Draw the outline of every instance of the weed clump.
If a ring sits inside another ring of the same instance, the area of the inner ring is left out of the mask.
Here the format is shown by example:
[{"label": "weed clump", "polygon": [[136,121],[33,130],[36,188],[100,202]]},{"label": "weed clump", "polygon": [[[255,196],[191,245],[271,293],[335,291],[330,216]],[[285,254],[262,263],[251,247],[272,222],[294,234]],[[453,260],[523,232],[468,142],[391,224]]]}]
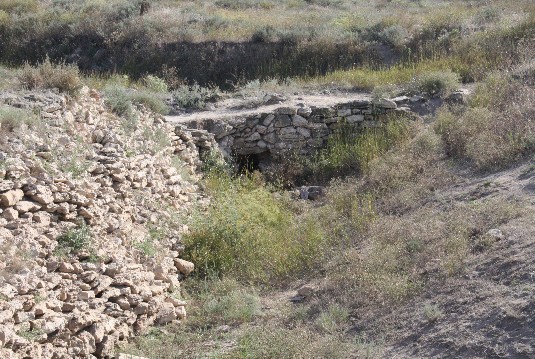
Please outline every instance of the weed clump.
[{"label": "weed clump", "polygon": [[312,179],[316,182],[324,182],[332,178],[350,175],[355,175],[365,170],[371,161],[387,151],[390,148],[408,139],[411,132],[411,126],[410,122],[396,115],[388,115],[381,127],[373,128],[365,128],[358,131],[350,124],[346,124],[341,127],[335,135],[330,138],[326,148],[321,150],[311,159],[305,160],[303,173],[303,177]]},{"label": "weed clump", "polygon": [[[117,84],[110,84],[104,88],[105,100],[108,107],[116,114],[127,118],[131,118],[133,114],[133,105],[143,105],[154,112],[162,114],[167,114],[169,109],[158,92],[143,89],[137,90],[132,90]],[[153,87],[159,85],[154,83],[149,85]]]},{"label": "weed clump", "polygon": [[474,165],[477,169],[484,170],[498,169],[517,160],[535,149],[535,126],[532,121],[534,111],[531,105],[535,98],[535,91],[527,86],[512,80],[493,76],[477,89],[467,109],[444,109],[438,115],[434,130],[442,137],[447,154],[455,158],[465,160]]},{"label": "weed clump", "polygon": [[445,96],[453,91],[458,89],[460,85],[459,79],[459,75],[451,71],[446,70],[444,71],[438,71],[425,73],[415,79],[415,81],[411,87],[413,92],[420,93],[424,93],[431,96],[436,96],[438,95]]},{"label": "weed clump", "polygon": [[0,132],[12,132],[16,129],[24,125],[30,125],[36,121],[37,116],[30,111],[9,106],[5,105],[0,105]]},{"label": "weed clump", "polygon": [[78,68],[73,65],[68,65],[63,63],[57,64],[53,64],[48,57],[44,62],[36,66],[26,63],[19,76],[19,80],[23,87],[27,89],[52,88],[57,88],[59,91],[67,93],[72,96],[77,96],[79,91],[83,87]]},{"label": "weed clump", "polygon": [[58,247],[56,250],[58,253],[65,254],[75,254],[83,250],[86,250],[90,248],[92,241],[92,234],[89,226],[85,225],[82,225],[70,230],[64,234],[57,237]]},{"label": "weed clump", "polygon": [[133,105],[132,101],[125,88],[121,86],[115,85],[109,85],[104,88],[105,102],[107,106],[111,109],[111,111],[120,116],[130,116],[133,110]]},{"label": "weed clump", "polygon": [[236,324],[249,322],[261,315],[261,311],[260,298],[254,289],[244,287],[235,279],[227,279],[221,280],[212,278],[207,281],[197,281],[191,284],[189,291],[195,293],[196,305],[190,326],[201,326],[223,324]]},{"label": "weed clump", "polygon": [[283,198],[277,198],[261,180],[258,176],[246,177],[234,179],[226,174],[218,173],[207,177],[206,186],[213,199],[211,205],[204,211],[197,213],[190,224],[190,232],[185,238],[185,258],[196,263],[197,276],[204,277],[214,275],[222,277],[235,276],[246,282],[261,282],[273,281],[309,268],[321,253],[328,238],[318,223],[303,214],[298,218]]},{"label": "weed clump", "polygon": [[199,109],[205,109],[208,102],[212,102],[216,100],[219,96],[219,90],[215,87],[203,87],[196,83],[192,85],[183,85],[178,87],[172,94],[173,99],[176,104],[180,107],[184,108]]}]

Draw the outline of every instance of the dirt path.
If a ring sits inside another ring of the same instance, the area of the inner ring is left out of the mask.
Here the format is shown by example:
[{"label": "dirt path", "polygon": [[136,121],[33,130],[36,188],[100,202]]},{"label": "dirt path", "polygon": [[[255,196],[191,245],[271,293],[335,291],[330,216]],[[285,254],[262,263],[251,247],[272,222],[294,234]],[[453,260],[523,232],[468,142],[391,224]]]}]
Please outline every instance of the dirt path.
[{"label": "dirt path", "polygon": [[[343,94],[318,94],[296,95],[286,95],[285,99],[275,104],[266,104],[254,106],[250,104],[250,101],[232,98],[221,101],[213,105],[212,109],[205,111],[200,111],[175,115],[166,116],[167,120],[177,123],[186,123],[194,120],[213,119],[220,119],[242,117],[253,114],[260,113],[267,113],[272,112],[278,108],[287,106],[292,107],[307,106],[326,107],[358,100],[368,100],[372,98],[369,93],[345,93]],[[247,107],[252,106],[252,108]]]}]

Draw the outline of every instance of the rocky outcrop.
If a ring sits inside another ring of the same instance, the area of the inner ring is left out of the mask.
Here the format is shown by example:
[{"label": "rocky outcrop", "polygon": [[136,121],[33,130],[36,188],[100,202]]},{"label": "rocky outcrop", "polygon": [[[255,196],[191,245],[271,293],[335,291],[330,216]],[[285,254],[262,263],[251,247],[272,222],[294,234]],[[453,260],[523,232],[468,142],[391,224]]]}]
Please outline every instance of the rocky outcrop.
[{"label": "rocky outcrop", "polygon": [[0,94],[0,104],[6,108],[27,109],[28,119],[13,128],[0,127],[0,358],[105,358],[113,356],[115,345],[152,325],[160,325],[182,320],[186,315],[185,302],[180,299],[180,280],[193,270],[193,264],[179,258],[183,249],[180,238],[185,228],[175,218],[188,212],[192,204],[203,199],[197,192],[196,168],[199,163],[199,147],[208,151],[216,144],[206,131],[192,131],[165,122],[164,118],[139,108],[128,118],[117,117],[107,110],[98,92],[85,88],[77,101],[52,92]]}]

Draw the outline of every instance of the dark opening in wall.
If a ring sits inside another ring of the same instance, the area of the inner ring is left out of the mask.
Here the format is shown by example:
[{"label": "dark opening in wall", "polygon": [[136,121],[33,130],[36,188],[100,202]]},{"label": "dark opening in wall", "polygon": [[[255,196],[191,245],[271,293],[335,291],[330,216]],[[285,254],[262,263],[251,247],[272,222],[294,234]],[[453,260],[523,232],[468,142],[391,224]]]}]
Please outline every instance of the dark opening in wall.
[{"label": "dark opening in wall", "polygon": [[252,172],[257,171],[264,171],[269,165],[271,161],[271,155],[270,151],[264,151],[264,152],[253,154],[237,155],[236,160],[238,167],[238,173]]}]

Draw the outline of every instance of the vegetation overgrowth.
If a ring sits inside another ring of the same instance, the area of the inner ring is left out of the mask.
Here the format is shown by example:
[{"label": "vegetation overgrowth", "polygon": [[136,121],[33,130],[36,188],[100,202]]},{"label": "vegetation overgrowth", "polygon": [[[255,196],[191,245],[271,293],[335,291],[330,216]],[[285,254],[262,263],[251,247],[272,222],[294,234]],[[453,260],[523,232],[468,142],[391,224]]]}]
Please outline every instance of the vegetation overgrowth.
[{"label": "vegetation overgrowth", "polygon": [[[162,347],[158,333],[150,333],[125,350],[140,354],[155,350],[163,356],[173,348],[180,348],[182,355],[193,357],[199,354],[232,358],[253,357],[315,357],[345,358],[349,356],[380,357],[384,350],[381,334],[356,336],[351,330],[354,317],[370,311],[377,313],[389,311],[416,297],[431,286],[463,275],[474,253],[491,250],[494,242],[487,232],[526,213],[522,202],[488,198],[465,202],[457,201],[444,205],[441,192],[459,181],[458,168],[466,168],[474,174],[499,170],[533,154],[532,140],[533,94],[529,76],[514,76],[509,73],[491,73],[479,85],[466,105],[447,105],[424,122],[391,118],[383,128],[371,130],[354,137],[342,130],[317,156],[299,163],[300,171],[321,169],[322,179],[331,178],[325,197],[318,203],[292,204],[281,189],[263,181],[260,174],[230,176],[213,158],[205,182],[213,202],[193,220],[186,242],[186,253],[199,265],[195,280],[191,280],[188,295],[195,308],[183,332],[175,328],[169,344]],[[256,311],[253,303],[270,298],[274,284],[283,289],[293,281],[322,279],[322,290],[312,301],[296,306],[278,308],[279,312]],[[228,281],[237,287],[217,301],[218,305],[229,307],[228,313],[233,316],[232,301],[242,309],[239,320],[205,311],[213,304],[210,293],[216,293],[221,286],[228,286]],[[437,322],[444,314],[437,305],[427,304],[420,309],[428,324]],[[201,348],[208,339],[218,344]],[[304,237],[299,225],[311,230]],[[231,326],[228,332],[219,329],[226,324]]]},{"label": "vegetation overgrowth", "polygon": [[[525,213],[522,201],[481,196],[464,200],[447,191],[464,179],[502,170],[534,154],[535,8],[532,1],[398,1],[294,0],[154,1],[148,13],[139,15],[139,1],[127,0],[77,2],[28,0],[11,0],[0,3],[0,62],[24,66],[19,70],[0,66],[1,89],[19,86],[29,89],[56,88],[75,97],[83,82],[103,90],[106,104],[129,125],[133,121],[132,106],[146,106],[159,113],[168,113],[166,98],[172,97],[179,106],[201,109],[221,94],[216,85],[233,89],[241,97],[267,88],[332,87],[373,90],[378,96],[385,92],[443,98],[463,83],[478,82],[467,103],[446,104],[422,121],[388,117],[380,128],[365,129],[356,136],[347,123],[323,150],[306,159],[292,154],[269,173],[233,174],[218,157],[205,157],[203,186],[211,202],[198,208],[187,222],[189,231],[184,237],[184,258],[194,261],[196,270],[184,285],[184,297],[190,301],[189,317],[183,325],[152,329],[123,351],[160,357],[288,358],[303,357],[381,357],[383,341],[381,329],[369,336],[355,326],[368,327],[358,319],[370,312],[380,315],[406,303],[434,285],[463,276],[474,253],[491,250],[494,243],[487,232]],[[38,114],[0,106],[1,139],[21,128],[38,123]],[[309,281],[322,283],[312,299],[296,305],[282,305],[273,296]],[[287,186],[325,184],[325,195],[316,202],[297,201]],[[85,250],[91,238],[82,227],[59,239],[68,250]],[[445,315],[438,306],[430,304],[421,309],[429,326]],[[157,235],[136,246],[147,257],[155,256]],[[20,261],[5,258],[7,271],[21,266]],[[258,60],[267,53],[277,55],[263,62]],[[73,175],[86,169],[72,166]],[[177,61],[174,54],[186,50]],[[81,74],[74,62],[89,74]]]}]

